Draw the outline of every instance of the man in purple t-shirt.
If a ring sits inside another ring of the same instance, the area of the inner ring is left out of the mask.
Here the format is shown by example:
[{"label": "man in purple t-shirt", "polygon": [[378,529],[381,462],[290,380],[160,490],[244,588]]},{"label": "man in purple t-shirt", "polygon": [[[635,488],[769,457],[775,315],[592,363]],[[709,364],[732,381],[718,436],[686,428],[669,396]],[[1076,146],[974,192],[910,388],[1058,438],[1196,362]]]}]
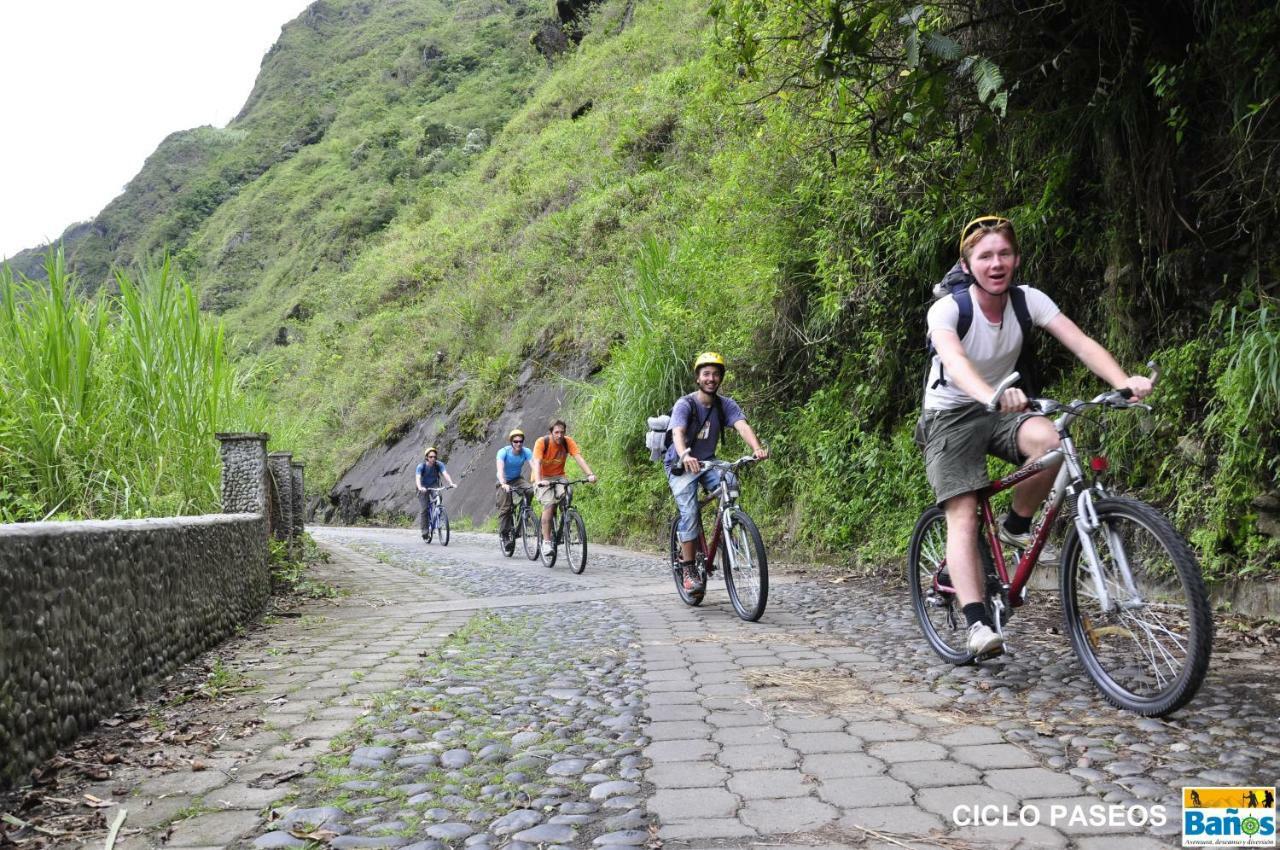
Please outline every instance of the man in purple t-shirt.
[{"label": "man in purple t-shirt", "polygon": [[700,534],[697,498],[699,483],[709,491],[718,486],[721,474],[716,470],[702,468],[702,461],[713,459],[722,431],[730,427],[737,431],[751,448],[756,458],[765,459],[769,453],[760,443],[738,404],[730,398],[718,395],[718,390],[725,376],[725,361],[717,352],[704,352],[695,360],[694,371],[698,391],[682,397],[676,402],[671,415],[672,444],[664,462],[679,514],[677,536],[681,544],[681,565],[684,590],[698,595],[705,590],[704,583],[694,566],[695,542]]}]

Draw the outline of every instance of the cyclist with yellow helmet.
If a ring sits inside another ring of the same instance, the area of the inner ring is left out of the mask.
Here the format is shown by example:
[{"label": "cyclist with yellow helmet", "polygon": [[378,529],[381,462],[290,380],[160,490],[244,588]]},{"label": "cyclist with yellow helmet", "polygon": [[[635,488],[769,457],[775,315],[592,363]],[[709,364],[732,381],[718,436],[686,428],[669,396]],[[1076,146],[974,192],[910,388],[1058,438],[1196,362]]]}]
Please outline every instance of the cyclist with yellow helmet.
[{"label": "cyclist with yellow helmet", "polygon": [[442,477],[450,488],[456,487],[443,462],[438,460],[438,451],[435,446],[424,449],[424,461],[417,465],[415,476],[420,508],[421,536],[426,540],[430,523],[430,509],[431,505],[429,488],[441,487],[440,481]]},{"label": "cyclist with yellow helmet", "polygon": [[498,451],[496,458],[496,475],[497,481],[496,502],[499,512],[499,533],[509,555],[514,550],[515,542],[512,519],[514,508],[514,498],[513,493],[522,496],[533,493],[533,488],[523,476],[523,470],[525,463],[533,459],[533,451],[524,445],[525,433],[517,427],[508,433],[509,444]]},{"label": "cyclist with yellow helmet", "polygon": [[698,485],[712,491],[719,484],[720,474],[717,470],[703,468],[701,462],[715,458],[716,448],[728,428],[736,430],[751,448],[755,457],[761,459],[768,457],[768,451],[762,446],[738,404],[732,398],[718,394],[726,372],[725,361],[719,353],[708,351],[697,356],[693,370],[697,390],[679,399],[672,409],[670,425],[672,440],[664,460],[669,482],[679,513],[677,536],[681,544],[681,561],[684,588],[691,593],[704,592],[703,581],[694,566],[695,541],[698,537]]},{"label": "cyclist with yellow helmet", "polygon": [[[928,336],[933,352],[916,439],[923,448],[927,476],[947,521],[946,562],[969,626],[968,650],[978,656],[1002,653],[1003,641],[984,606],[983,579],[977,544],[977,491],[987,485],[986,455],[991,453],[1017,464],[1059,447],[1059,438],[1052,420],[1028,410],[1028,395],[1015,385],[1004,392],[994,413],[986,410],[998,384],[1014,371],[1024,345],[1021,312],[1028,316],[1028,328],[1041,327],[1071,351],[1089,369],[1116,389],[1128,387],[1139,400],[1153,390],[1148,377],[1128,374],[1105,348],[1089,337],[1040,290],[1013,282],[1021,258],[1012,222],[1000,216],[984,216],[971,221],[961,232],[959,266],[969,284],[937,300],[927,313]],[[1011,512],[997,522],[1000,540],[1023,549],[1031,543],[1031,518],[1052,487],[1056,469],[1049,468],[1021,482],[1014,489]]]}]

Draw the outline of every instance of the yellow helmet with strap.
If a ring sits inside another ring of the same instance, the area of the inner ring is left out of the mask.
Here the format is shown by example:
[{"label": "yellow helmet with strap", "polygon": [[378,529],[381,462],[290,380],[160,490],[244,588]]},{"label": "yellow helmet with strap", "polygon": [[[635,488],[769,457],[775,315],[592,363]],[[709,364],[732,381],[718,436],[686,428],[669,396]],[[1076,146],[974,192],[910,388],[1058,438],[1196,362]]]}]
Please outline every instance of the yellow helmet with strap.
[{"label": "yellow helmet with strap", "polygon": [[508,439],[509,441],[515,437],[524,437],[525,433],[521,429],[517,428],[510,431],[508,435]]},{"label": "yellow helmet with strap", "polygon": [[433,453],[440,454],[435,446],[430,446],[424,450],[424,457],[428,456]]},{"label": "yellow helmet with strap", "polygon": [[719,366],[723,372],[726,368],[726,364],[724,359],[719,353],[712,351],[707,351],[698,355],[694,364],[694,372],[697,373],[703,366],[712,365]]}]

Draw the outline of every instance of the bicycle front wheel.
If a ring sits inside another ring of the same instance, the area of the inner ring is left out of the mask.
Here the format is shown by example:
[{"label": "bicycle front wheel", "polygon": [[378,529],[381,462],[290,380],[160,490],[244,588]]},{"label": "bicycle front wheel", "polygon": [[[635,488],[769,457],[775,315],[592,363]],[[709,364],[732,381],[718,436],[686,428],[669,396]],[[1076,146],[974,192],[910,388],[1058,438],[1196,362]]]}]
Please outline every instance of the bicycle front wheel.
[{"label": "bicycle front wheel", "polygon": [[[679,519],[678,514],[670,523],[668,568],[672,571],[677,591],[682,601],[689,606],[697,606],[701,604],[705,596],[705,589],[706,573],[702,573],[704,591],[695,593],[684,588],[684,578],[681,566],[681,545],[678,538],[678,523]],[[697,558],[698,569],[702,569],[701,558]]]},{"label": "bicycle front wheel", "polygon": [[539,539],[539,526],[535,518],[527,508],[519,512],[519,532],[521,536],[524,553],[530,561],[538,559]]},{"label": "bicycle front wheel", "polygon": [[758,529],[751,518],[739,508],[731,508],[726,514],[724,520],[727,531],[721,545],[724,574],[731,602],[741,619],[754,623],[762,616],[767,602],[768,590],[767,555]]},{"label": "bicycle front wheel", "polygon": [[1146,716],[1165,716],[1186,704],[1195,695],[1207,671],[1212,641],[1212,616],[1198,562],[1188,544],[1163,515],[1145,503],[1124,497],[1107,497],[1094,500],[1100,527],[1090,535],[1101,574],[1097,576],[1075,525],[1069,529],[1062,554],[1061,591],[1065,622],[1072,646],[1088,674],[1108,701],[1119,707]]},{"label": "bicycle front wheel", "polygon": [[576,509],[571,508],[566,512],[564,524],[564,541],[567,564],[574,573],[579,574],[583,573],[585,569],[587,556],[587,540],[584,520]]},{"label": "bicycle front wheel", "polygon": [[450,539],[450,523],[447,511],[443,506],[439,508],[438,529],[439,540],[442,546],[448,546]]},{"label": "bicycle front wheel", "polygon": [[942,509],[935,506],[925,511],[918,520],[910,542],[906,574],[914,612],[929,645],[943,660],[955,665],[966,664],[973,660],[973,655],[967,650],[967,627],[954,594],[936,590],[934,578],[945,565],[947,530],[945,514]]}]

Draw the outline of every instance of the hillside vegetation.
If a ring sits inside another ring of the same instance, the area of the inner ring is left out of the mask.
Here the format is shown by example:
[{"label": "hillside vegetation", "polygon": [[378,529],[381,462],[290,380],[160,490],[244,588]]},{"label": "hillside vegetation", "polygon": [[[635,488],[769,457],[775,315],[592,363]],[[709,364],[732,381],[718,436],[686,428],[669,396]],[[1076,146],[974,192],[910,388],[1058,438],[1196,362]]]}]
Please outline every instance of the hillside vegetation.
[{"label": "hillside vegetation", "polygon": [[[1165,370],[1154,417],[1117,419],[1107,435],[1085,435],[1112,457],[1115,483],[1167,506],[1193,538],[1212,575],[1272,570],[1276,560],[1280,334],[1275,313],[1277,183],[1267,178],[1280,142],[1275,113],[1280,71],[1272,51],[1280,16],[1273,4],[1092,2],[1062,7],[785,0],[605,0],[563,27],[542,2],[319,2],[283,31],[242,114],[225,130],[200,129],[170,136],[121,198],[74,238],[73,264],[91,279],[167,247],[198,284],[204,306],[223,313],[263,382],[278,381],[302,421],[310,482],[332,483],[370,444],[394,438],[431,410],[450,410],[464,439],[482,439],[528,363],[550,379],[569,362],[599,365],[571,412],[570,425],[608,484],[583,503],[594,533],[652,541],[668,509],[665,484],[640,447],[644,417],[665,409],[687,385],[687,364],[699,349],[718,348],[732,361],[726,391],[740,400],[776,455],[744,488],[774,542],[869,564],[899,555],[927,489],[911,435],[923,376],[923,322],[931,285],[952,262],[958,227],[981,212],[1015,217],[1026,249],[1023,271],[1134,370],[1154,356]],[[1097,382],[1052,353],[1053,395],[1094,394]],[[548,60],[533,45],[558,26],[565,50]]]}]

